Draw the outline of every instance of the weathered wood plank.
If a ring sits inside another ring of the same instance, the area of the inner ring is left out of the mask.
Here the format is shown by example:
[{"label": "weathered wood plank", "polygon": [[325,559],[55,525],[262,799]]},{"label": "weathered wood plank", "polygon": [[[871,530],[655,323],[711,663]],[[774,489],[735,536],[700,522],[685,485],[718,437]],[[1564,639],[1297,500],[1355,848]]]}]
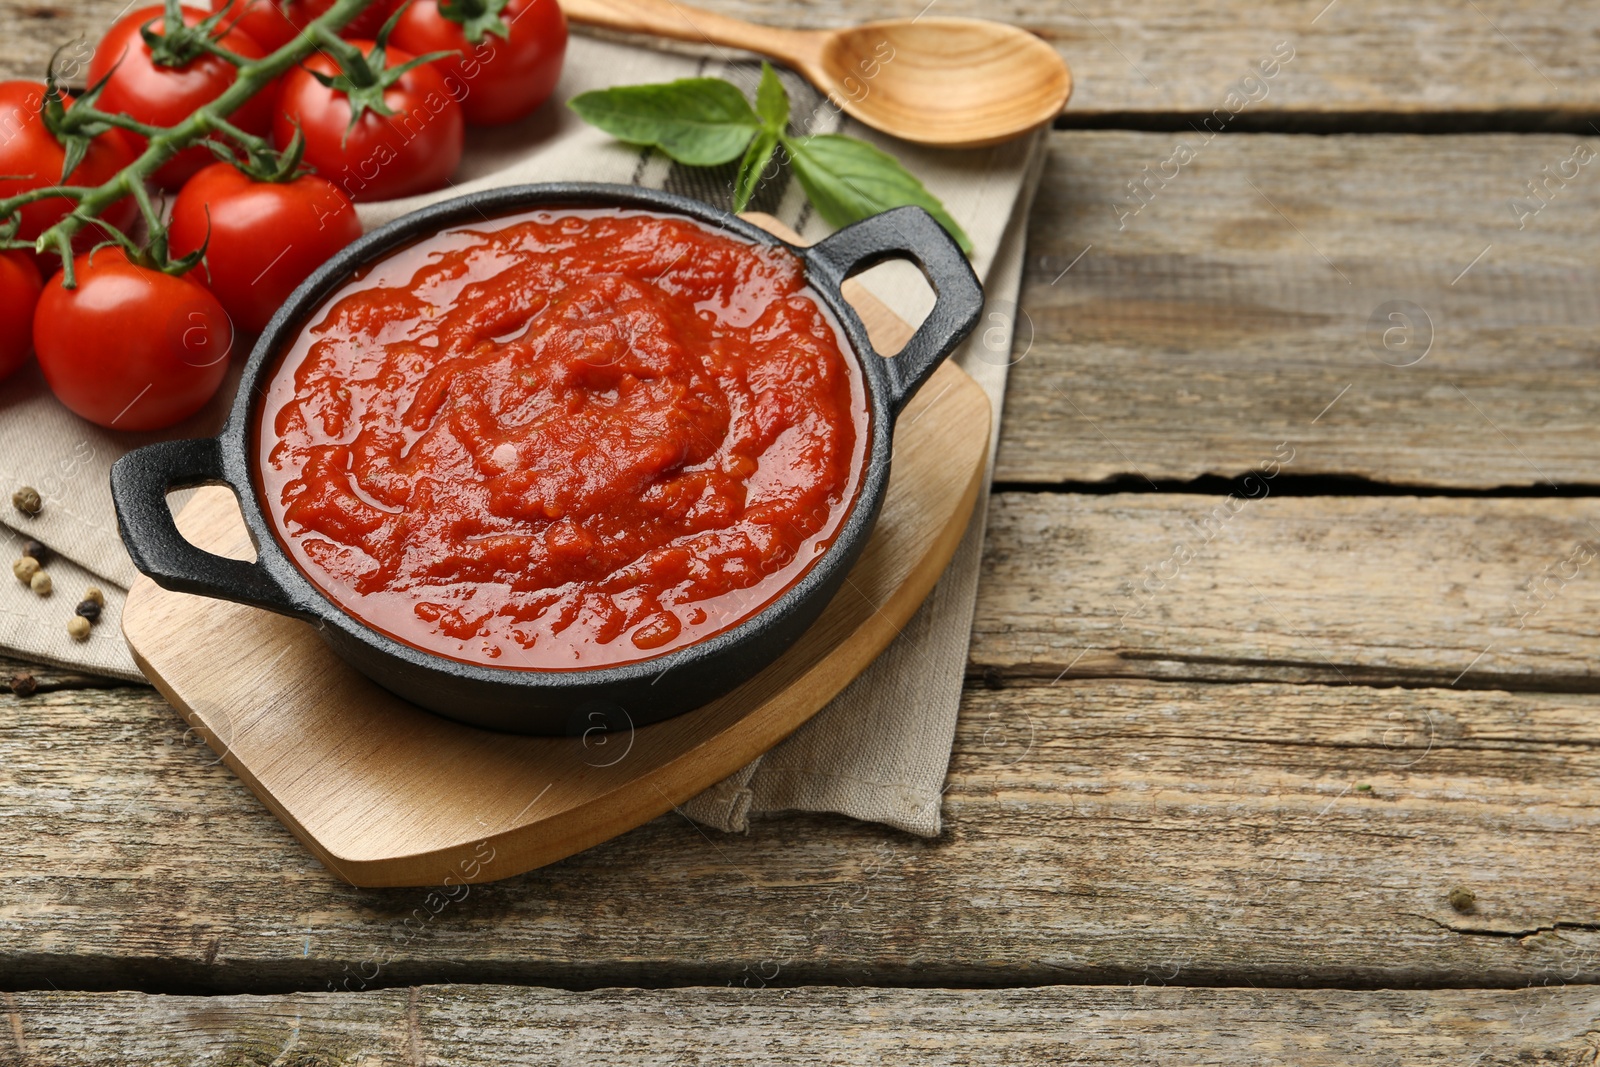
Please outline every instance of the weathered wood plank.
[{"label": "weathered wood plank", "polygon": [[[1290,474],[1347,474],[1404,484],[1483,487],[1600,482],[1600,441],[1590,400],[1600,389],[1600,251],[1590,237],[1600,229],[1600,138],[1489,136],[1237,136],[1206,143],[1193,134],[1058,132],[1032,216],[1016,365],[1012,369],[996,477],[1012,481],[1093,481],[1124,474],[1160,480],[1252,471],[1284,440],[1297,448]],[[1577,177],[1551,186],[1542,210],[1526,189],[1576,153],[1591,162],[1567,164]],[[1177,177],[1147,186],[1143,208],[1127,186],[1163,169]],[[1172,161],[1180,143],[1196,151],[1187,166]],[[1414,332],[1388,314],[1408,313]],[[1390,304],[1407,300],[1427,316]]]},{"label": "weathered wood plank", "polygon": [[20,675],[31,676],[38,690],[124,687],[135,684],[103,676],[86,674],[64,668],[36,663],[0,654],[0,692],[10,692],[11,681]]},{"label": "weathered wood plank", "polygon": [[1594,691],[1600,688],[1600,585],[1592,579],[1600,553],[1600,503],[1592,500],[1388,497],[1272,498],[1272,480],[1259,475],[1242,496],[1143,494],[1002,494],[993,501],[971,653],[973,664],[1028,677],[1095,676],[1277,680]]},{"label": "weathered wood plank", "polygon": [[886,1061],[957,1065],[1214,1063],[1234,1065],[1461,1065],[1588,1064],[1600,1049],[1600,992],[1591,987],[1488,991],[1106,989],[1063,986],[1004,990],[802,988],[784,991],[713,988],[566,990],[458,985],[396,989],[366,994],[200,997],[34,992],[6,995],[11,1034],[0,1033],[0,1050],[14,1048],[17,1062],[69,1067],[182,1063],[188,1067],[293,1064],[308,1067],[450,1064],[700,1063],[877,1065]]},{"label": "weathered wood plank", "polygon": [[[1517,986],[1554,981],[1600,981],[1600,890],[1592,876],[1592,845],[1600,820],[1600,697],[1321,686],[1185,684],[1098,680],[968,693],[951,770],[943,838],[931,842],[836,818],[778,818],[742,836],[702,832],[674,814],[556,865],[503,882],[449,891],[352,889],[321,868],[156,697],[137,689],[0,699],[0,966],[6,986],[244,992],[457,981],[575,984],[930,984],[972,986],[1119,981],[1243,985]],[[1475,911],[1454,912],[1447,895],[1459,884],[1477,893]]]},{"label": "weathered wood plank", "polygon": [[[956,15],[1004,19],[1038,33],[1059,49],[1075,71],[1074,114],[1182,111],[1204,116],[1219,108],[1242,115],[1396,112],[1533,111],[1570,121],[1587,118],[1600,104],[1592,73],[1600,56],[1600,12],[1581,0],[1522,5],[1510,0],[1486,0],[1468,5],[1432,0],[1409,4],[1402,24],[1380,0],[1196,7],[1177,0],[1141,0],[1133,5],[1101,0],[1061,3],[1056,0],[943,0],[930,10],[926,0],[877,0],[867,5],[839,0],[700,0],[703,7],[774,25],[829,27],[875,18]],[[97,35],[126,5],[124,0],[5,0],[0,6],[0,71],[8,78],[37,72],[56,46],[78,35]],[[1294,57],[1270,79],[1259,79],[1260,65],[1276,51]]]}]

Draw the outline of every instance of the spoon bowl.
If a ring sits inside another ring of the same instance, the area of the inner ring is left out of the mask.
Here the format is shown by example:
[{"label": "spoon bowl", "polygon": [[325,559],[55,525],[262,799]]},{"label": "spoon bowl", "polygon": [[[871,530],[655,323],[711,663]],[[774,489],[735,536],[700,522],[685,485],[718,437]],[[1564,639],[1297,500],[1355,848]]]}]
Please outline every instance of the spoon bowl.
[{"label": "spoon bowl", "polygon": [[979,147],[1010,140],[1059,115],[1072,90],[1071,74],[1055,50],[1038,37],[1010,25],[968,18],[925,18],[880,21],[826,33],[815,70],[801,62],[802,71],[831,93],[829,97],[854,118],[890,134],[921,143],[950,147]]},{"label": "spoon bowl", "polygon": [[909,141],[949,148],[981,147],[1003,142],[1053,120],[1065,106],[1073,87],[1070,72],[1058,53],[1044,41],[1016,27],[980,19],[944,17],[884,20],[831,31],[803,31],[762,26],[666,0],[561,0],[570,21],[622,32],[641,33],[756,52],[794,67],[820,88],[836,106],[864,124]]}]

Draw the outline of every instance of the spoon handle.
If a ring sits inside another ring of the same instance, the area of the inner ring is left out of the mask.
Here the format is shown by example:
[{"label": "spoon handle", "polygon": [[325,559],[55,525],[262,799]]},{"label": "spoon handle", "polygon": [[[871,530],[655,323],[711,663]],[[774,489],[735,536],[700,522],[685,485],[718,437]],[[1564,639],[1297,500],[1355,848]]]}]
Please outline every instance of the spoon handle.
[{"label": "spoon handle", "polygon": [[739,48],[782,60],[801,63],[812,54],[812,33],[762,26],[679,3],[674,0],[561,0],[562,9],[571,21],[618,31],[647,34],[678,40]]}]

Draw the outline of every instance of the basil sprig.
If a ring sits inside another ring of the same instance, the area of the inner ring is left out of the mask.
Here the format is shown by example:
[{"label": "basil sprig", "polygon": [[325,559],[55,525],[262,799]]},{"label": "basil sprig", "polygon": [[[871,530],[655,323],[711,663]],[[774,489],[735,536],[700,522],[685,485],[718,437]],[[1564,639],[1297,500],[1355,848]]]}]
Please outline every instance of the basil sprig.
[{"label": "basil sprig", "polygon": [[952,234],[965,251],[971,252],[970,240],[936,197],[894,158],[865,142],[840,134],[792,136],[787,132],[790,107],[787,94],[771,66],[764,63],[754,109],[735,85],[718,78],[685,79],[667,83],[616,87],[582,93],[568,104],[583,120],[628,143],[653,146],[681,164],[712,167],[739,159],[732,210],[746,209],[771,161],[781,147],[791,164],[796,177],[821,216],[833,226],[843,226],[897,206],[921,205]]}]

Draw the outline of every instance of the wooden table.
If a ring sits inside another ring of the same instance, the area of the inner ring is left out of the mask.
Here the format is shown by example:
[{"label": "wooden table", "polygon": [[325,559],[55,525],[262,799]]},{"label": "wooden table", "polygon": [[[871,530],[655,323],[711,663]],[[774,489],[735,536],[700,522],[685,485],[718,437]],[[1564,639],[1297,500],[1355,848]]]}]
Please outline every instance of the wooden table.
[{"label": "wooden table", "polygon": [[[319,866],[149,690],[42,671],[43,692],[0,700],[1,1063],[279,1064],[685,1062],[1593,1064],[1600,1056],[1600,680],[1600,504],[1600,296],[1600,158],[1529,190],[1600,147],[1600,8],[1589,2],[1326,0],[1218,8],[1166,0],[943,0],[936,11],[1010,17],[1059,45],[1079,79],[1072,112],[1056,132],[1036,208],[969,675],[939,841],[832,818],[771,819],[741,837],[703,832],[675,814],[543,871],[455,894],[350,889]],[[31,75],[59,42],[103,26],[120,3],[0,2],[0,66]],[[718,1],[716,8],[798,26],[864,16],[842,0]],[[1271,79],[1241,80],[1284,48],[1294,52]],[[872,13],[915,14],[925,0],[878,0]]]}]

